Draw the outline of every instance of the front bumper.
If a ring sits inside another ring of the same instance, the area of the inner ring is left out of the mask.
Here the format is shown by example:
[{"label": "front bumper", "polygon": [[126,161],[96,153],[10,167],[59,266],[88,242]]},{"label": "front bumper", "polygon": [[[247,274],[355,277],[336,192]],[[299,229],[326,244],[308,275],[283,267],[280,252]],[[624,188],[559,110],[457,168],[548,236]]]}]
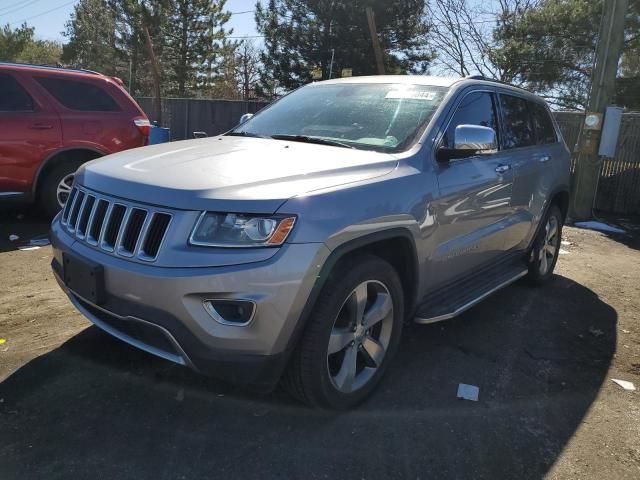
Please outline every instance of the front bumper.
[{"label": "front bumper", "polygon": [[[278,380],[286,363],[292,344],[291,339],[319,272],[330,252],[322,243],[286,244],[272,257],[265,261],[220,267],[177,268],[141,264],[109,255],[74,239],[63,231],[57,220],[52,224],[51,237],[54,255],[52,267],[58,282],[76,308],[97,326],[126,342],[153,354],[226,380],[266,388],[274,385]],[[99,306],[79,296],[64,284],[62,263],[63,251],[99,264],[104,268],[105,299]],[[212,299],[243,299],[255,302],[256,309],[253,321],[247,326],[226,325],[215,321],[203,306],[203,300]]]}]

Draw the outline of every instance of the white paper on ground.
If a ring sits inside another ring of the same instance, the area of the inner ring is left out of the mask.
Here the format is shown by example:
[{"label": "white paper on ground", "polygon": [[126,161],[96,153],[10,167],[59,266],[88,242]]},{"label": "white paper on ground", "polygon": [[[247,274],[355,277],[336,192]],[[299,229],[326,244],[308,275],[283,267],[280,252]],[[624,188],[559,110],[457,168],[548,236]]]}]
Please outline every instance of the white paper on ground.
[{"label": "white paper on ground", "polygon": [[28,251],[37,250],[41,248],[40,246],[25,246],[23,247],[17,247],[22,251]]},{"label": "white paper on ground", "polygon": [[617,384],[625,390],[630,391],[634,391],[636,390],[635,385],[631,382],[623,380],[617,379],[611,379],[613,382]]},{"label": "white paper on ground", "polygon": [[622,229],[602,222],[592,221],[585,221],[583,222],[578,222],[574,223],[574,226],[581,228],[589,229],[606,232],[615,233],[626,233],[626,231]]},{"label": "white paper on ground", "polygon": [[463,384],[462,383],[458,385],[457,398],[461,398],[467,400],[478,401],[479,393],[479,387],[473,385]]}]

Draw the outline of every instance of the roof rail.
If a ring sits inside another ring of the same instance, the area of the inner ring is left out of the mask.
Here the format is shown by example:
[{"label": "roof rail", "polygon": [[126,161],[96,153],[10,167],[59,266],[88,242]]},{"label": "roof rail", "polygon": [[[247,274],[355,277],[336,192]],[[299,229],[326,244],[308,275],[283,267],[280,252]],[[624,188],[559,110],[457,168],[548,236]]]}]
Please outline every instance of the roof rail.
[{"label": "roof rail", "polygon": [[480,74],[471,74],[473,75],[468,75],[464,77],[464,79],[469,80],[480,80],[499,84],[509,86],[516,88],[520,88],[513,85],[507,82],[492,78],[489,78],[484,76]]},{"label": "roof rail", "polygon": [[56,65],[48,64],[35,64],[12,62],[0,62],[0,66],[26,67],[41,68],[46,69],[57,70],[61,70],[75,72],[88,73],[98,75],[102,75],[98,72],[86,69],[78,68],[74,68],[66,67],[60,64],[54,64]]}]

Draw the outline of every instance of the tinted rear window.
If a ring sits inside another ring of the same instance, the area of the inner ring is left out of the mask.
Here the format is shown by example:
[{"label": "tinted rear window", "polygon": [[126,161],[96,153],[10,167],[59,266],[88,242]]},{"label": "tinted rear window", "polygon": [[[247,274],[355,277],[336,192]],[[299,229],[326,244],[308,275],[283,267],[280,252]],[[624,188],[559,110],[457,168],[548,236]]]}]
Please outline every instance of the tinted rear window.
[{"label": "tinted rear window", "polygon": [[0,111],[34,111],[34,103],[32,98],[13,77],[6,74],[0,74]]},{"label": "tinted rear window", "polygon": [[503,141],[505,149],[524,147],[534,145],[535,139],[526,100],[519,97],[502,94],[500,96],[500,102],[503,114],[503,123],[504,137]]},{"label": "tinted rear window", "polygon": [[93,84],[67,79],[39,77],[35,79],[59,102],[65,107],[73,110],[86,111],[119,111],[120,107],[106,91],[99,87]]},{"label": "tinted rear window", "polygon": [[529,106],[537,138],[537,144],[548,144],[557,142],[557,136],[551,119],[547,110],[543,105],[533,102],[529,102]]}]

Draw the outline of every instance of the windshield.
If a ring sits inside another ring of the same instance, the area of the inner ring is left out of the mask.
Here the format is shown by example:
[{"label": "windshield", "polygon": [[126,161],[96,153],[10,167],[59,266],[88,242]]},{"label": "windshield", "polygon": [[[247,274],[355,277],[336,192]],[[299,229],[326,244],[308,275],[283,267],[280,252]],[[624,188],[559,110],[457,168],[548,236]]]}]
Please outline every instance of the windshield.
[{"label": "windshield", "polygon": [[294,136],[301,140],[321,139],[331,141],[336,145],[388,152],[400,151],[410,146],[426,126],[448,89],[444,87],[424,85],[392,84],[334,84],[322,85],[314,84],[299,89],[284,97],[248,121],[235,128],[230,134],[269,137],[275,136],[283,140],[287,136]]}]

